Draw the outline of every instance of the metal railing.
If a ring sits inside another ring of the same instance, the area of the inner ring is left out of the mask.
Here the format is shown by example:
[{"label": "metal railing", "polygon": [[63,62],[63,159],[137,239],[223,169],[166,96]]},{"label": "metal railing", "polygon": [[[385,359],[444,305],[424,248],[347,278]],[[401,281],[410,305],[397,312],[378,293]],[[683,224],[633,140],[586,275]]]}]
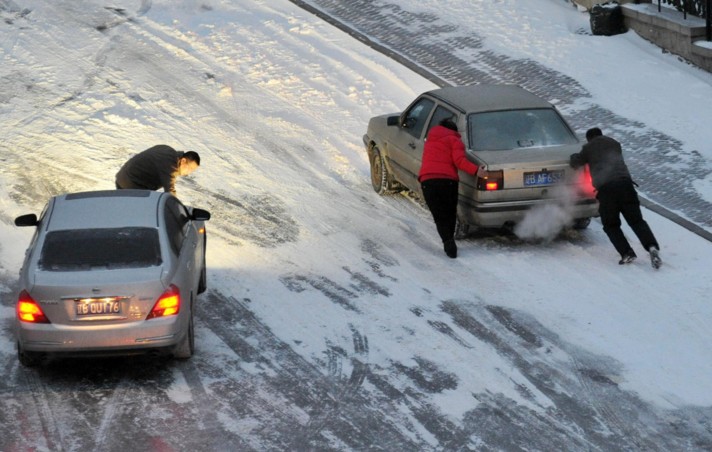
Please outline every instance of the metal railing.
[{"label": "metal railing", "polygon": [[699,17],[705,17],[705,14],[708,9],[709,0],[658,0],[658,8],[661,9],[661,3],[667,4],[684,13],[686,19],[686,14],[690,14]]},{"label": "metal railing", "polygon": [[662,7],[661,3],[669,4],[679,11],[683,12],[684,19],[687,19],[687,14],[706,19],[706,41],[712,41],[712,0],[657,0],[658,6],[658,10],[660,13]]}]

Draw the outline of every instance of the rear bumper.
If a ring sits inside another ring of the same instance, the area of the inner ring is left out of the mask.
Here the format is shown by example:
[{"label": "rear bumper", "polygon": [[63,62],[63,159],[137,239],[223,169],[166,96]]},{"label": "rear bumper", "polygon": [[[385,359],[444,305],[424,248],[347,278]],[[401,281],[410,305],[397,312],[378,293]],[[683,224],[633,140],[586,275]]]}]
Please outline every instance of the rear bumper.
[{"label": "rear bumper", "polygon": [[23,350],[35,352],[92,355],[129,354],[149,352],[162,349],[170,349],[179,343],[187,330],[187,322],[183,322],[181,318],[177,316],[171,318],[144,320],[122,324],[86,325],[71,326],[50,324],[30,324],[17,321],[17,338],[20,345]]},{"label": "rear bumper", "polygon": [[[500,202],[480,203],[460,196],[458,208],[458,214],[463,222],[477,227],[490,228],[499,228],[509,224],[515,224],[521,222],[532,208],[549,204],[556,204],[555,200],[547,199],[511,202]],[[574,205],[566,207],[572,219],[598,217],[598,202],[593,197],[581,200]]]}]

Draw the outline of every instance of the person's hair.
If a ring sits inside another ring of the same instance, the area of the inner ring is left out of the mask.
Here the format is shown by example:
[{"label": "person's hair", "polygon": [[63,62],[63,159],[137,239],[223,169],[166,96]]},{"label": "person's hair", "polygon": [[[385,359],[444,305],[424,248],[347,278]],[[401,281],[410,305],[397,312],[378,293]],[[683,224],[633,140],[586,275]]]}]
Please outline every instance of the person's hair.
[{"label": "person's hair", "polygon": [[457,126],[453,120],[453,118],[445,118],[440,121],[439,125],[440,125],[454,131],[458,131],[458,130]]},{"label": "person's hair", "polygon": [[196,163],[196,165],[200,166],[200,157],[198,153],[194,151],[186,151],[188,152],[184,152],[181,158],[185,158],[187,161],[191,161]]},{"label": "person's hair", "polygon": [[603,135],[601,129],[597,127],[593,127],[595,128],[590,128],[586,133],[586,139],[589,141],[596,137],[601,136]]}]

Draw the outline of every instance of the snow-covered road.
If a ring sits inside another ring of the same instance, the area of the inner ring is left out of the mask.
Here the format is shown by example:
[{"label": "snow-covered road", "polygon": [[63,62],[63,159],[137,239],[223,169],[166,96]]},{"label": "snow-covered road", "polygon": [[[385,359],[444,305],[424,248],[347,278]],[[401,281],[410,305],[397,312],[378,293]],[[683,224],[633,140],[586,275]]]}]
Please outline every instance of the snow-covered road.
[{"label": "snow-covered road", "polygon": [[[461,242],[458,260],[445,258],[428,212],[407,194],[380,198],[370,188],[368,162],[361,140],[370,116],[399,110],[433,84],[285,0],[114,0],[0,0],[0,207],[0,370],[0,450],[442,450],[702,450],[712,448],[712,381],[710,243],[649,211],[644,213],[660,240],[665,266],[655,273],[644,259],[622,269],[597,220],[584,232],[567,232],[548,242],[528,242],[505,236],[476,236]],[[112,188],[114,173],[130,155],[160,142],[202,154],[201,169],[178,183],[178,196],[188,204],[208,209],[208,292],[201,297],[196,320],[196,356],[186,363],[142,358],[62,361],[28,371],[16,361],[12,328],[19,266],[32,232],[12,226],[15,215],[39,211],[51,194]],[[554,13],[574,22],[586,20],[563,1],[538,0],[543,18]],[[660,64],[684,78],[687,68],[669,63],[662,54]],[[507,1],[488,4],[493,9],[512,6]],[[710,83],[692,71],[689,79]],[[391,2],[407,10],[409,2]]]}]

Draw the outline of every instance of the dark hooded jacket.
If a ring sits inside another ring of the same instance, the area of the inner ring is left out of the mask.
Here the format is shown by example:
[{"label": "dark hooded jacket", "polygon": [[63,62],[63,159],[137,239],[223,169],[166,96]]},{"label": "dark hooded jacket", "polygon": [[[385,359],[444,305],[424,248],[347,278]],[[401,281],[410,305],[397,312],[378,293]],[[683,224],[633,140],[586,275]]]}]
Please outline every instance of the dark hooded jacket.
[{"label": "dark hooded jacket", "polygon": [[474,175],[478,171],[478,166],[467,159],[464,145],[458,132],[441,125],[435,125],[428,133],[424,146],[421,166],[418,180],[422,182],[429,179],[446,179],[459,180],[457,169],[461,170]]},{"label": "dark hooded jacket", "polygon": [[583,145],[581,152],[570,155],[570,163],[573,168],[578,168],[588,164],[590,169],[593,185],[599,192],[602,187],[611,182],[617,182],[630,181],[632,184],[632,179],[626,164],[623,158],[621,144],[615,139],[605,136],[597,136],[587,143]]},{"label": "dark hooded jacket", "polygon": [[156,145],[131,157],[122,167],[116,175],[116,186],[125,189],[141,189],[156,190],[162,187],[165,191],[176,195],[175,182],[178,173],[179,161],[184,153],[177,151],[168,145]]}]

